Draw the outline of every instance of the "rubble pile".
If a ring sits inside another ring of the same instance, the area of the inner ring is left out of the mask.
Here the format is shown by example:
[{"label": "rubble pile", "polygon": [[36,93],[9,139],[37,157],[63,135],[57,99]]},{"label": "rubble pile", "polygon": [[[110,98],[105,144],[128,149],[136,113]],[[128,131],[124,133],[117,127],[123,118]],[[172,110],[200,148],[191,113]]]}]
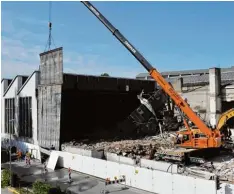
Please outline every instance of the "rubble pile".
[{"label": "rubble pile", "polygon": [[193,166],[188,168],[190,171],[202,174],[203,171],[203,175],[211,173],[220,177],[221,180],[224,181],[233,182],[234,180],[234,159],[232,155],[227,155],[225,156],[218,156],[212,159],[211,161],[204,164],[200,166]]},{"label": "rubble pile", "polygon": [[162,137],[161,135],[156,136],[152,136],[146,137],[142,139],[132,140],[118,140],[120,141],[111,140],[107,141],[101,140],[97,142],[89,142],[89,140],[88,139],[77,142],[75,140],[70,142],[64,143],[63,146],[70,146],[84,149],[89,150],[103,150],[106,152],[114,153],[122,156],[134,158],[134,157],[139,156],[142,158],[152,158],[156,150],[161,150],[171,148],[173,147],[173,139],[175,135],[171,133],[164,133]]},{"label": "rubble pile", "polygon": [[216,174],[221,177],[222,180],[230,181],[234,181],[234,160],[233,158],[229,161],[223,162],[218,165],[216,165],[216,166],[215,169],[216,167],[215,174]]}]

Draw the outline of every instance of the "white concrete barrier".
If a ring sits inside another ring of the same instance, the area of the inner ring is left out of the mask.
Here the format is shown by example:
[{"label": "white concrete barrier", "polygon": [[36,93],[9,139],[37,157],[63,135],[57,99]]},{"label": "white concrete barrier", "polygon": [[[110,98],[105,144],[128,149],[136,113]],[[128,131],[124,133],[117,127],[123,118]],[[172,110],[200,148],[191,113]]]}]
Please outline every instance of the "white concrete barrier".
[{"label": "white concrete barrier", "polygon": [[145,168],[136,167],[135,170],[134,175],[135,173],[135,187],[143,190],[153,191],[153,178],[152,180],[153,175],[153,171]]},{"label": "white concrete barrier", "polygon": [[102,159],[104,155],[104,151],[102,150],[99,151],[95,150],[88,150],[80,148],[79,148],[72,146],[65,146],[63,151],[66,152],[72,153],[74,154],[78,154],[84,156],[96,158]]},{"label": "white concrete barrier", "polygon": [[119,156],[117,154],[113,153],[106,152],[105,154],[106,156],[106,160],[108,161],[119,162]]},{"label": "white concrete barrier", "polygon": [[140,162],[140,166],[143,167],[151,169],[159,170],[161,171],[173,173],[177,173],[178,167],[176,164],[173,164],[165,162],[150,160],[145,159],[141,159]]},{"label": "white concrete barrier", "polygon": [[173,192],[179,194],[188,194],[188,193],[192,194],[196,194],[195,189],[195,179],[193,177],[178,175],[180,174],[174,174],[172,179],[173,183]]},{"label": "white concrete barrier", "polygon": [[[116,162],[108,161],[80,155],[62,152],[56,151],[60,157],[58,163],[64,165],[61,167],[70,167],[75,170],[79,171],[83,173],[105,179],[105,178],[109,178],[113,179],[116,175],[118,177],[122,175],[126,175],[126,185],[134,187],[140,189],[160,194],[199,194],[203,193],[210,194],[216,194],[216,190],[215,181],[211,180],[208,180],[186,176],[169,172],[161,171],[163,170],[148,169],[141,167],[131,165],[123,164]],[[231,194],[229,193],[223,193],[226,194]],[[162,166],[157,167],[161,168]]]},{"label": "white concrete barrier", "polygon": [[155,170],[153,170],[153,174],[152,178],[153,182],[153,187],[152,192],[158,193],[161,194],[172,194],[173,192],[173,176],[169,173],[164,172]]},{"label": "white concrete barrier", "polygon": [[135,167],[129,165],[123,164],[119,164],[119,174],[121,175],[125,175],[126,177],[126,183],[128,186],[135,187],[136,183],[135,185]]},{"label": "white concrete barrier", "polygon": [[83,157],[82,167],[79,171],[83,173],[94,175],[95,173],[94,174],[95,170],[94,172],[95,167],[94,160],[90,160],[90,157],[84,156]]},{"label": "white concrete barrier", "polygon": [[106,169],[107,169],[107,161],[98,159],[93,159],[95,165],[94,168],[94,172],[93,176],[105,179],[108,177]]},{"label": "white concrete barrier", "polygon": [[[216,189],[216,185],[215,181],[206,180],[197,178],[195,178],[195,192],[196,194],[199,193],[213,193],[217,194],[216,191],[217,191]],[[229,193],[224,193],[227,194]]]},{"label": "white concrete barrier", "polygon": [[135,161],[132,159],[127,157],[121,156],[119,156],[119,163],[124,164],[135,165]]},{"label": "white concrete barrier", "polygon": [[119,166],[120,164],[115,162],[107,161],[106,165],[107,163],[106,169],[103,170],[106,170],[107,174],[106,172],[107,178],[112,178],[112,180],[115,176],[119,176],[120,175]]}]

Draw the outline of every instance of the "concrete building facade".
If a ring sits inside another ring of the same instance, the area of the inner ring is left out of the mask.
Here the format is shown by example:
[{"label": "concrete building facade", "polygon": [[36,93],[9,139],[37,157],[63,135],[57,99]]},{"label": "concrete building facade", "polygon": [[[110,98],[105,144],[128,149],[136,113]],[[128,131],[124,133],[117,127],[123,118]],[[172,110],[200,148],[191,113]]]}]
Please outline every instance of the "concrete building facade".
[{"label": "concrete building facade", "polygon": [[[220,113],[230,109],[230,108],[234,108],[234,65],[233,67],[220,69],[221,68],[213,68],[201,70],[176,71],[172,72],[163,72],[161,73],[166,80],[172,83],[175,90],[185,98],[187,98],[190,105],[194,111],[199,113],[202,118],[214,126],[217,123]],[[137,79],[148,80],[153,80],[147,73],[141,73],[136,76]]]},{"label": "concrete building facade", "polygon": [[41,62],[39,71],[33,72],[31,76],[17,76],[12,80],[2,79],[2,121],[1,130],[3,138],[9,138],[10,131],[15,142],[20,142],[20,146],[23,151],[30,148],[34,150],[34,155],[40,157],[39,150],[39,146],[45,148],[49,148],[53,145],[58,150],[63,142],[75,139],[82,139],[87,138],[91,139],[107,137],[109,135],[115,135],[116,133],[127,134],[127,131],[131,131],[134,126],[124,122],[132,111],[140,105],[137,95],[144,89],[145,93],[149,93],[155,91],[155,82],[146,80],[141,80],[122,78],[69,74],[63,73],[63,52],[62,47],[54,50],[40,54]]}]

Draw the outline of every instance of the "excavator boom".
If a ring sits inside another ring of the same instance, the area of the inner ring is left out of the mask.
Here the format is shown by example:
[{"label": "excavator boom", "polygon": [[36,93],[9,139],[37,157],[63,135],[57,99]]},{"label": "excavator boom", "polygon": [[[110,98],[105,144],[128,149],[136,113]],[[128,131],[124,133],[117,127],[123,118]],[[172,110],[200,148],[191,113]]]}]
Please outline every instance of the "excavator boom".
[{"label": "excavator boom", "polygon": [[183,99],[173,88],[163,77],[151,64],[147,61],[135,47],[120,33],[118,29],[117,29],[102,15],[90,2],[86,1],[81,1],[111,32],[132,54],[143,66],[149,73],[154,80],[158,83],[165,92],[166,93],[172,98],[175,103],[186,115],[200,130],[203,133],[209,137],[213,136],[212,130],[206,126],[206,125],[196,114]]}]

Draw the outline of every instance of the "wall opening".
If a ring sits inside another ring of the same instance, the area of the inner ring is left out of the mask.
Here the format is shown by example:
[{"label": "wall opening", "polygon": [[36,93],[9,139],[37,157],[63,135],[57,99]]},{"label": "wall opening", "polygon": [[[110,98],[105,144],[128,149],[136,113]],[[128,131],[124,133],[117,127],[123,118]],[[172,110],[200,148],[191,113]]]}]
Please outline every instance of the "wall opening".
[{"label": "wall opening", "polygon": [[15,121],[14,123],[15,119],[15,99],[13,98],[9,98],[5,99],[5,132],[8,133],[15,134]]},{"label": "wall opening", "polygon": [[32,138],[32,97],[20,97],[19,100],[19,136],[21,137],[25,137]]}]

